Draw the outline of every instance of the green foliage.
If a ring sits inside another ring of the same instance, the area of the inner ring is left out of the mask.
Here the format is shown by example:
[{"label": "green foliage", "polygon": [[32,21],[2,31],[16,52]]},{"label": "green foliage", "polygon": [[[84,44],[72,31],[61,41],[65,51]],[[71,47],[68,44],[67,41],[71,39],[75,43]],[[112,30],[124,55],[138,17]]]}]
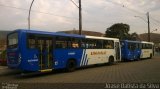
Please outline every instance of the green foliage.
[{"label": "green foliage", "polygon": [[136,40],[134,41],[139,40],[140,40],[138,35],[135,31],[134,33],[130,34],[130,40]]},{"label": "green foliage", "polygon": [[138,36],[137,33],[135,33],[129,34],[130,28],[131,27],[127,24],[119,23],[115,23],[117,24],[113,24],[111,27],[107,28],[107,29],[105,33],[105,37],[119,38],[121,40],[137,40]]}]

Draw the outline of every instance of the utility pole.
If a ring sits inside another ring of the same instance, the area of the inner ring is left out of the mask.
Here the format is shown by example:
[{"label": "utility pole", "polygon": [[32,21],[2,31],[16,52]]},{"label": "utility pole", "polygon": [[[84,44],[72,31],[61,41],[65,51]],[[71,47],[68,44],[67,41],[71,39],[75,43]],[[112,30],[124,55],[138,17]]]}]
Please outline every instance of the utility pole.
[{"label": "utility pole", "polygon": [[148,42],[150,42],[150,23],[149,16],[149,12],[147,12],[148,25]]},{"label": "utility pole", "polygon": [[34,0],[32,0],[29,10],[28,19],[28,28],[30,31],[30,16],[31,10]]},{"label": "utility pole", "polygon": [[79,35],[83,34],[82,33],[82,16],[81,9],[82,11],[81,4],[81,0],[79,0]]}]

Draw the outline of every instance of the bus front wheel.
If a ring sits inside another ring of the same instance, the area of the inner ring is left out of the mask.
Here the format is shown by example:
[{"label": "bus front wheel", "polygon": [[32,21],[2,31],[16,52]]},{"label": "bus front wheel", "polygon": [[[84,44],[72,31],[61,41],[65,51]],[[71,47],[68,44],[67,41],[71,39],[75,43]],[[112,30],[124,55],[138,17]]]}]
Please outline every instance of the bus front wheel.
[{"label": "bus front wheel", "polygon": [[66,69],[68,72],[73,72],[76,68],[76,61],[72,59],[71,59],[67,62]]}]

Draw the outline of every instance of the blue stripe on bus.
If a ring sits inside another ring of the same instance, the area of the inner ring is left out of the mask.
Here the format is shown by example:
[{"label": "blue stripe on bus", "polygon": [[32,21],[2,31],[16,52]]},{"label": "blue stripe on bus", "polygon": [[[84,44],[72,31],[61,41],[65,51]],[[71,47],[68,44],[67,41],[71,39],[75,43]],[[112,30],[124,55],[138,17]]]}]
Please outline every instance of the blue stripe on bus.
[{"label": "blue stripe on bus", "polygon": [[87,61],[86,65],[88,65],[88,58]]},{"label": "blue stripe on bus", "polygon": [[82,60],[82,66],[85,58],[85,54],[86,50],[84,50],[84,52]]},{"label": "blue stripe on bus", "polygon": [[86,64],[85,63],[85,56],[86,58],[85,54],[84,57],[82,65]]},{"label": "blue stripe on bus", "polygon": [[87,53],[85,56],[85,64],[83,65],[87,65],[88,61],[87,57]]},{"label": "blue stripe on bus", "polygon": [[85,51],[87,50],[84,50],[84,52],[82,60],[82,64],[81,64],[82,66],[84,61],[85,55]]}]

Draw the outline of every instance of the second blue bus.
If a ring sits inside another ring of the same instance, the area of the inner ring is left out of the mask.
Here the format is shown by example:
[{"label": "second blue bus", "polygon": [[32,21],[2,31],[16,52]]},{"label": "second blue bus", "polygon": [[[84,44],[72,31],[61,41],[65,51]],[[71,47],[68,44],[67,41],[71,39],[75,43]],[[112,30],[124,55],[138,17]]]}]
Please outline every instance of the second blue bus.
[{"label": "second blue bus", "polygon": [[121,42],[121,47],[122,59],[125,61],[139,60],[143,58],[152,58],[152,57],[154,54],[154,43],[150,42],[140,41],[123,40]]}]

